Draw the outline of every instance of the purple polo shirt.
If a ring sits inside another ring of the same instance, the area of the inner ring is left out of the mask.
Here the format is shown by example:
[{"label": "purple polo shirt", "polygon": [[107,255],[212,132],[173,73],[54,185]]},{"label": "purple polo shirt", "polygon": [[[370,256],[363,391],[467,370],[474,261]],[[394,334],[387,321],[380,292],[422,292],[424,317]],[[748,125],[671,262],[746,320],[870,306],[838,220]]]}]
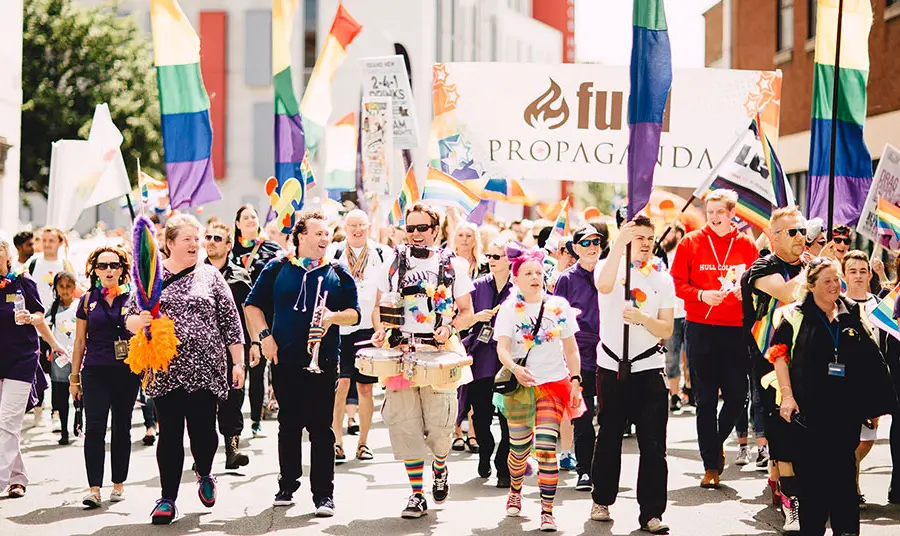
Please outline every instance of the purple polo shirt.
[{"label": "purple polo shirt", "polygon": [[[115,341],[120,340],[128,341],[132,335],[125,327],[129,294],[116,296],[111,307],[106,301],[101,294],[100,290],[95,288],[81,298],[76,313],[76,318],[87,321],[87,332],[86,349],[82,367],[107,366],[116,366],[127,367],[123,360],[117,360],[114,347]],[[84,300],[88,300],[86,308]]]},{"label": "purple polo shirt", "polygon": [[569,303],[571,307],[580,311],[577,317],[577,321],[579,329],[575,334],[581,360],[581,370],[596,371],[597,367],[597,345],[599,341],[600,317],[598,301],[598,292],[594,283],[594,273],[586,270],[578,263],[561,273],[558,279],[554,291],[555,295],[565,298]]},{"label": "purple polo shirt", "polygon": [[[484,323],[476,323],[471,329],[469,334],[463,342],[465,347],[473,359],[472,372],[475,380],[494,377],[501,367],[497,354],[497,343],[492,337],[489,343],[483,343],[476,340]],[[475,289],[472,293],[473,311],[477,313],[484,310],[491,309],[502,303],[509,297],[511,286],[512,286],[510,279],[498,294],[493,275],[488,274],[474,281]],[[493,320],[489,323],[493,325]]]},{"label": "purple polo shirt", "polygon": [[22,274],[0,291],[0,340],[3,346],[3,350],[0,354],[0,379],[5,379],[21,381],[32,383],[38,365],[39,347],[39,340],[37,332],[33,325],[16,325],[14,318],[14,299],[17,291],[21,290],[26,301],[26,309],[32,313],[44,312],[36,284],[27,274]]}]

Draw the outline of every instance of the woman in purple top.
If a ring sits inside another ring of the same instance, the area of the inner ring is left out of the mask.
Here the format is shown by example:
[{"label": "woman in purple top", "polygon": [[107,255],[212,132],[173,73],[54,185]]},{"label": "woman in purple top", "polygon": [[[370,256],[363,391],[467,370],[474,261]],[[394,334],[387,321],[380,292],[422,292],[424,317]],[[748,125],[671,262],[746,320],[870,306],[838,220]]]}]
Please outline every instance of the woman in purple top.
[{"label": "woman in purple top", "polygon": [[[491,475],[491,458],[494,448],[494,440],[490,428],[495,408],[492,402],[494,377],[501,367],[497,354],[497,343],[492,336],[492,328],[498,307],[508,298],[512,284],[510,280],[510,263],[506,256],[506,240],[496,240],[486,249],[490,274],[476,280],[472,298],[475,314],[469,335],[462,341],[474,362],[472,366],[474,381],[466,386],[467,399],[473,410],[473,426],[480,441],[478,473],[483,479]],[[498,478],[497,488],[510,488],[510,479],[507,461],[509,453],[509,431],[505,417],[501,413],[500,418],[501,437],[494,460]]]},{"label": "woman in purple top", "polygon": [[112,413],[110,453],[113,489],[109,496],[112,503],[124,500],[124,484],[128,474],[131,451],[131,417],[139,386],[139,377],[132,373],[125,361],[131,334],[125,327],[129,294],[129,255],[121,248],[105,246],[91,251],[86,263],[85,274],[90,280],[90,291],[81,297],[76,312],[76,337],[72,354],[72,372],[69,377],[69,387],[72,397],[83,401],[85,425],[84,454],[87,477],[90,489],[81,502],[89,509],[100,507],[105,459],[107,424]]},{"label": "woman in purple top", "polygon": [[[190,215],[177,215],[168,220],[165,227],[164,248],[167,258],[163,264],[163,290],[160,302],[160,313],[174,320],[179,346],[167,372],[157,372],[154,381],[147,386],[146,393],[154,399],[160,425],[157,455],[162,494],[151,515],[153,524],[168,524],[173,520],[184,460],[183,440],[186,423],[195,464],[201,504],[211,508],[216,502],[216,480],[211,474],[211,467],[218,444],[216,425],[217,399],[225,400],[231,387],[241,390],[244,379],[243,328],[230,290],[224,278],[215,266],[198,262],[200,224]],[[132,332],[149,325],[151,318],[149,311],[141,311],[132,298],[127,325]],[[229,386],[226,373],[230,365],[234,384]]]},{"label": "woman in purple top", "polygon": [[[20,449],[21,429],[36,373],[39,366],[39,343],[36,328],[42,329],[42,334],[49,335],[41,319],[44,311],[35,282],[25,273],[13,273],[11,262],[12,243],[4,236],[0,234],[0,338],[3,342],[3,350],[0,354],[0,489],[6,488],[8,497],[23,497],[28,481]],[[19,294],[24,298],[25,310],[15,311],[15,303]]]}]

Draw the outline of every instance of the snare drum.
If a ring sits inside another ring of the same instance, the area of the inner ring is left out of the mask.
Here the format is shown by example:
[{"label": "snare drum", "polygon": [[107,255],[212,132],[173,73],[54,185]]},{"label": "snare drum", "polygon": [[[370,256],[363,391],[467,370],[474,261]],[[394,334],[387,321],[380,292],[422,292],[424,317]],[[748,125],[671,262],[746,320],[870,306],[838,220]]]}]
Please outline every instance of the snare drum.
[{"label": "snare drum", "polygon": [[383,348],[365,348],[359,350],[355,359],[355,366],[361,373],[369,376],[380,377],[394,376],[400,374],[401,370],[401,363],[402,351]]},{"label": "snare drum", "polygon": [[405,357],[412,362],[412,383],[419,386],[430,385],[442,385],[456,382],[462,379],[464,367],[474,363],[471,357],[443,350],[419,351]]}]

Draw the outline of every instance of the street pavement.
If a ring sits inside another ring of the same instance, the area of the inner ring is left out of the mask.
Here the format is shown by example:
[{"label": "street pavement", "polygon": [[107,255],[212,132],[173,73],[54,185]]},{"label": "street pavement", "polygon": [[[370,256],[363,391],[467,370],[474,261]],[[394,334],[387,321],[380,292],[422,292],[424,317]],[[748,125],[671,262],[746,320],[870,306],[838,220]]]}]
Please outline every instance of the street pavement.
[{"label": "street pavement", "polygon": [[[0,535],[86,535],[109,536],[162,535],[254,535],[273,534],[397,536],[405,535],[498,536],[538,532],[540,508],[536,477],[526,478],[522,517],[505,517],[506,491],[494,488],[494,478],[485,481],[477,476],[477,455],[452,452],[449,462],[451,495],[443,505],[432,504],[430,472],[426,470],[425,484],[429,505],[428,516],[418,520],[403,520],[399,516],[410,492],[402,463],[393,461],[386,429],[377,413],[369,442],[376,459],[364,463],[353,459],[336,469],[336,515],[329,519],[315,518],[307,479],[295,496],[295,507],[275,509],[270,505],[277,487],[277,422],[264,421],[265,438],[249,439],[249,419],[242,446],[252,463],[238,471],[225,471],[222,445],[213,469],[218,481],[218,503],[211,509],[203,508],[197,496],[190,456],[186,455],[177,522],[165,528],[149,525],[149,514],[160,491],[153,448],[141,445],[140,411],[135,410],[133,434],[134,445],[125,501],[113,505],[108,502],[110,487],[103,488],[104,503],[101,509],[86,511],[80,501],[87,491],[81,440],[69,446],[58,446],[49,424],[24,431],[25,460],[31,481],[24,499],[0,499]],[[730,465],[738,450],[733,440],[726,446],[728,463],[721,490],[704,490],[697,486],[703,471],[698,452],[693,414],[686,412],[671,418],[668,425],[669,501],[665,519],[673,535],[779,535],[783,517],[770,506],[764,473]],[[554,512],[561,534],[621,535],[640,534],[635,489],[638,456],[636,439],[625,439],[619,500],[610,508],[615,522],[600,523],[589,520],[590,493],[574,491],[575,473],[561,472]],[[862,515],[862,535],[900,535],[900,506],[885,505],[891,467],[888,442],[889,418],[882,419],[878,442],[862,466],[861,484],[870,506]],[[355,453],[356,437],[346,436],[344,444],[350,458]],[[828,438],[823,436],[821,448],[829,449]]]}]

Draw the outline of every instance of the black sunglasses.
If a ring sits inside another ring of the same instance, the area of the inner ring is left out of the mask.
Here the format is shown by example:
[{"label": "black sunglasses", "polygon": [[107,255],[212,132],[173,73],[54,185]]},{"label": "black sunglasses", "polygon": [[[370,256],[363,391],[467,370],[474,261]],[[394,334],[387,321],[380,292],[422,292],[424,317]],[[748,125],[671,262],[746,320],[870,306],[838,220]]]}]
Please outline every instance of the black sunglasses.
[{"label": "black sunglasses", "polygon": [[417,231],[421,233],[424,233],[436,227],[436,225],[432,224],[420,224],[416,225],[406,225],[406,233],[412,233]]},{"label": "black sunglasses", "polygon": [[783,229],[780,231],[785,232],[792,238],[799,234],[802,236],[806,236],[807,230],[804,228],[791,228],[789,229]]},{"label": "black sunglasses", "polygon": [[836,244],[841,244],[848,245],[848,247],[851,243],[851,239],[848,237],[833,237],[832,241]]},{"label": "black sunglasses", "polygon": [[119,262],[109,262],[111,263],[98,262],[95,266],[96,270],[100,271],[104,271],[108,269],[117,270],[121,268],[122,264]]},{"label": "black sunglasses", "polygon": [[221,243],[224,242],[224,237],[220,235],[206,235],[205,238],[207,242],[213,241],[217,243]]},{"label": "black sunglasses", "polygon": [[594,239],[586,239],[579,241],[579,245],[582,247],[590,247],[591,245],[596,246],[600,246],[602,242],[602,238],[596,238]]},{"label": "black sunglasses", "polygon": [[489,259],[493,260],[498,261],[505,257],[505,255],[490,254],[484,255]]}]

